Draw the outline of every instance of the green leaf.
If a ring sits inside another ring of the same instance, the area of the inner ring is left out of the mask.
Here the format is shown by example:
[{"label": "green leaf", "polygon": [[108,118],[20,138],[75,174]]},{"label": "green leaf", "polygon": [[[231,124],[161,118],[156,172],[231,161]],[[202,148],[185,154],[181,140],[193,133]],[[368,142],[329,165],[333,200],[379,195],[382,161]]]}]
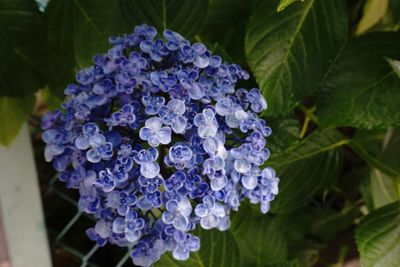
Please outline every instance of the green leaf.
[{"label": "green leaf", "polygon": [[361,34],[365,32],[376,24],[381,21],[387,12],[389,5],[389,0],[367,0],[364,6],[363,13],[363,15],[360,21],[357,26],[356,34]]},{"label": "green leaf", "polygon": [[0,124],[2,128],[0,132],[0,145],[10,145],[14,139],[17,135],[22,125],[27,119],[32,110],[34,102],[34,98],[32,94],[23,98],[0,97]]},{"label": "green leaf", "polygon": [[263,266],[268,267],[300,267],[300,262],[299,264],[298,260],[291,260],[293,261],[289,261],[273,263],[265,265]]},{"label": "green leaf", "polygon": [[300,126],[298,120],[294,118],[290,117],[284,118],[286,117],[279,117],[273,120],[269,121],[268,120],[268,124],[271,128],[273,133],[267,140],[267,146],[273,156],[276,153],[281,153],[287,150],[293,145],[300,141],[299,131],[300,133]]},{"label": "green leaf", "polygon": [[399,131],[394,131],[393,129],[389,129],[386,133],[379,131],[358,131],[354,139],[350,140],[349,144],[352,149],[371,166],[394,178],[400,177],[400,135]]},{"label": "green leaf", "polygon": [[228,267],[238,267],[241,263],[241,256],[237,244],[230,231],[206,230],[202,229],[195,232],[201,241],[201,246],[200,251],[190,254],[190,258],[186,261],[178,261],[174,259],[170,253],[164,254],[158,262],[156,262],[154,266],[158,266],[162,267],[166,266],[173,267]]},{"label": "green leaf", "polygon": [[159,31],[163,31],[165,29],[170,29],[178,32],[187,38],[196,35],[200,30],[204,20],[207,11],[208,1],[206,0],[173,0],[169,1],[165,0],[120,0],[124,18],[130,27],[140,24],[145,23],[156,27]]},{"label": "green leaf", "polygon": [[[290,5],[300,0],[280,0],[280,2],[277,8],[277,11],[280,12],[282,11]],[[303,1],[305,0],[301,0]]]},{"label": "green leaf", "polygon": [[400,33],[381,32],[365,35],[355,40],[354,42],[344,49],[330,70],[322,84],[322,89],[319,100],[317,104],[317,112],[321,123],[324,127],[345,126],[353,126],[361,128],[387,128],[388,126],[400,124],[400,96],[398,89],[400,86],[400,81],[395,72],[386,61],[384,57],[395,58],[400,58]]},{"label": "green leaf", "polygon": [[359,216],[359,210],[356,204],[352,203],[349,203],[339,211],[333,209],[325,208],[321,208],[312,210],[312,215],[313,221],[311,224],[311,229],[310,234],[316,237],[322,241],[327,243],[335,239],[340,233],[348,228],[353,225],[353,221]]},{"label": "green leaf", "polygon": [[122,18],[120,7],[117,1],[99,0],[95,1],[85,0],[60,0],[56,1],[50,1],[45,13],[48,30],[48,39],[51,49],[50,53],[52,64],[48,74],[51,78],[50,85],[50,89],[60,96],[68,83],[74,82],[75,73],[77,69],[88,67],[93,56],[98,53],[105,53],[110,46],[108,43],[108,37],[112,35],[126,33],[127,29]]},{"label": "green leaf", "polygon": [[371,180],[362,185],[364,192],[370,198],[369,201],[370,208],[378,208],[395,201],[400,200],[400,131],[389,128],[386,132],[376,131],[358,131],[355,137],[349,145],[372,167],[368,179]]},{"label": "green leaf", "polygon": [[400,179],[392,179],[394,178],[389,176],[376,169],[372,169],[371,172],[371,178],[370,176],[371,182],[370,184],[371,188],[371,193],[373,204],[373,206],[375,209],[391,203],[400,200]]},{"label": "green leaf", "polygon": [[340,134],[335,131],[329,131],[325,132],[315,132],[300,143],[287,151],[279,154],[273,155],[267,164],[275,168],[278,176],[280,177],[279,194],[272,203],[272,211],[281,213],[292,211],[299,208],[305,204],[312,195],[326,188],[329,188],[335,182],[341,167],[341,154],[339,150],[335,149],[347,143],[347,139],[344,139]]},{"label": "green leaf", "polygon": [[315,91],[337,55],[345,44],[347,39],[347,15],[345,2],[341,0],[326,1],[322,0],[308,0],[301,4],[295,4],[289,7],[284,12],[276,13],[277,1],[258,1],[260,5],[256,6],[248,24],[245,46],[246,54],[252,71],[269,105],[267,114],[277,114],[289,111],[301,100]]},{"label": "green leaf", "polygon": [[44,85],[44,80],[41,74],[41,69],[46,56],[45,50],[43,26],[41,22],[41,16],[34,1],[28,0],[4,0],[0,6],[0,59],[1,63],[0,74],[0,96],[16,96],[21,97],[25,95],[31,94]]},{"label": "green leaf", "polygon": [[373,211],[365,217],[357,227],[355,232],[356,240],[361,259],[361,265],[365,267],[397,267],[400,261],[400,202],[396,202],[389,205],[385,206]]},{"label": "green leaf", "polygon": [[399,60],[395,60],[387,58],[386,60],[387,60],[392,67],[395,72],[400,79],[400,62]]},{"label": "green leaf", "polygon": [[295,163],[301,160],[307,159],[320,154],[324,152],[327,152],[344,145],[348,144],[349,140],[341,135],[340,133],[334,130],[328,130],[324,131],[316,131],[311,134],[301,142],[296,145],[291,147],[287,150],[280,153],[273,154],[267,162],[268,165],[277,168],[286,166],[290,164]]},{"label": "green leaf", "polygon": [[258,218],[243,238],[238,241],[238,243],[243,260],[243,267],[249,266],[262,267],[266,264],[284,260],[286,260],[288,252],[287,247],[288,245],[284,236],[284,234],[280,229],[280,225],[268,216],[264,216]]},{"label": "green leaf", "polygon": [[247,64],[244,53],[244,42],[246,26],[255,0],[210,0],[209,6],[205,20],[203,29],[200,34],[202,40],[205,39],[211,42],[217,43],[225,49],[233,60],[235,62],[239,64],[244,68]]},{"label": "green leaf", "polygon": [[400,24],[400,1],[398,0],[390,0],[390,7],[389,9],[391,12],[392,19],[395,24],[397,24],[397,28],[399,28]]},{"label": "green leaf", "polygon": [[[251,204],[247,202],[242,202],[237,212],[231,212],[231,224],[230,231],[236,240],[239,241],[245,238],[251,228],[255,227],[257,224],[257,219],[262,216],[258,205]],[[255,211],[255,207],[258,208],[258,212]]]}]

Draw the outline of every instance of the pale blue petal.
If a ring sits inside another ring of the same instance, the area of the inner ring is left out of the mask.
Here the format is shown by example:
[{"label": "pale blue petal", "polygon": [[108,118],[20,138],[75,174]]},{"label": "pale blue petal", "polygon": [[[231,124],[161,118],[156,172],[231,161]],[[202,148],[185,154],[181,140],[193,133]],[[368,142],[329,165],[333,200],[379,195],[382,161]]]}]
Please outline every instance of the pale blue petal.
[{"label": "pale blue petal", "polygon": [[153,131],[157,131],[161,128],[162,124],[162,122],[161,118],[157,117],[153,117],[148,119],[147,119],[145,123],[145,126]]},{"label": "pale blue petal", "polygon": [[212,214],[213,214],[218,217],[225,217],[227,215],[225,209],[223,205],[219,203],[215,203],[215,204],[212,209]]},{"label": "pale blue petal", "polygon": [[234,114],[237,120],[241,122],[247,118],[248,118],[249,115],[243,110],[236,110]]},{"label": "pale blue petal", "polygon": [[203,204],[198,204],[195,209],[195,214],[199,217],[203,217],[207,215],[208,214],[208,210],[206,206]]},{"label": "pale blue petal", "polygon": [[187,216],[189,216],[190,215],[192,211],[192,207],[190,201],[188,199],[184,198],[179,202],[177,211],[179,211],[182,215]]},{"label": "pale blue petal", "polygon": [[240,173],[245,173],[249,171],[251,167],[251,165],[247,160],[243,160],[239,159],[241,160],[235,160],[234,165],[235,170]]},{"label": "pale blue petal", "polygon": [[95,134],[89,138],[89,142],[92,147],[97,147],[106,142],[106,140],[105,136],[104,136],[100,134]]},{"label": "pale blue petal", "polygon": [[220,219],[220,224],[219,222],[218,228],[220,231],[224,231],[228,229],[229,229],[229,228],[231,224],[231,222],[229,216],[226,216]]},{"label": "pale blue petal", "polygon": [[138,241],[141,236],[141,231],[133,230],[131,231],[126,231],[125,234],[126,239],[130,242],[133,242],[131,243]]},{"label": "pale blue petal", "polygon": [[258,180],[256,176],[250,175],[243,175],[242,179],[241,180],[243,187],[249,190],[253,190],[258,184]]},{"label": "pale blue petal", "polygon": [[148,141],[149,145],[153,147],[157,147],[160,143],[160,138],[156,135],[151,135],[148,139]]},{"label": "pale blue petal", "polygon": [[193,83],[193,84],[188,90],[189,95],[192,99],[197,100],[201,99],[205,94],[205,90],[204,87],[196,83]]},{"label": "pale blue petal", "polygon": [[214,207],[215,203],[215,198],[211,196],[205,196],[203,200],[203,202],[208,208],[212,209]]},{"label": "pale blue petal", "polygon": [[241,125],[240,124],[241,121],[237,119],[234,113],[229,113],[226,117],[225,121],[227,125],[231,128],[237,128]]},{"label": "pale blue petal", "polygon": [[200,55],[202,56],[197,56],[193,62],[194,65],[200,68],[206,68],[209,64],[209,58],[205,55]]},{"label": "pale blue petal", "polygon": [[160,138],[160,143],[163,144],[169,144],[171,141],[171,134],[172,132],[170,127],[165,126],[160,129],[158,133],[158,137]]},{"label": "pale blue petal", "polygon": [[195,126],[199,127],[200,126],[204,124],[205,122],[205,118],[203,113],[201,113],[197,114],[194,118],[194,122]]},{"label": "pale blue petal", "polygon": [[108,226],[108,225],[105,221],[101,220],[96,223],[95,228],[96,233],[102,238],[107,238],[110,234],[111,230]]},{"label": "pale blue petal", "polygon": [[215,116],[214,112],[209,108],[206,108],[203,112],[205,121],[208,122],[213,120]]},{"label": "pale blue petal", "polygon": [[167,105],[171,110],[171,111],[175,113],[179,116],[180,116],[185,112],[186,108],[185,103],[181,100],[177,99],[173,99],[169,101]]},{"label": "pale blue petal", "polygon": [[266,168],[262,171],[263,178],[264,177],[268,178],[266,179],[271,179],[275,177],[276,173],[274,172],[276,171],[271,168],[268,167]]},{"label": "pale blue petal", "polygon": [[89,140],[86,136],[81,135],[79,136],[75,139],[75,145],[78,149],[83,150],[85,150],[89,148],[90,147]]},{"label": "pale blue petal", "polygon": [[182,245],[177,245],[174,249],[172,253],[174,259],[183,261],[188,259],[189,257],[189,249]]},{"label": "pale blue petal", "polygon": [[169,200],[166,205],[166,209],[171,212],[175,212],[176,211],[178,207],[178,203],[177,200],[173,199],[171,200]]},{"label": "pale blue petal", "polygon": [[265,214],[266,213],[270,210],[270,202],[264,201],[262,202],[261,203],[261,212]]},{"label": "pale blue petal", "polygon": [[204,150],[211,156],[215,156],[217,152],[219,147],[221,144],[219,140],[215,137],[209,137],[204,141],[203,146]]},{"label": "pale blue petal", "polygon": [[189,248],[190,251],[198,251],[200,248],[200,239],[198,237],[194,236],[191,237],[187,240],[186,247]]},{"label": "pale blue petal", "polygon": [[200,219],[200,224],[203,229],[211,229],[217,227],[219,223],[219,218],[211,214],[209,215],[204,217]]},{"label": "pale blue petal", "polygon": [[231,110],[232,104],[233,104],[231,99],[227,98],[224,98],[220,100],[216,103],[215,110],[216,108],[216,113],[222,116],[225,116],[230,113],[230,108]]},{"label": "pale blue petal", "polygon": [[227,182],[227,180],[225,176],[217,178],[211,180],[211,189],[214,191],[218,191],[222,189],[226,186]]},{"label": "pale blue petal", "polygon": [[64,152],[65,148],[64,146],[52,144],[47,144],[45,148],[45,158],[47,162],[50,162],[54,157],[55,156],[60,155]]},{"label": "pale blue petal", "polygon": [[175,133],[183,133],[185,130],[187,124],[187,120],[183,117],[178,117],[172,124],[171,126]]},{"label": "pale blue petal", "polygon": [[96,163],[100,162],[101,158],[101,156],[97,151],[96,149],[91,149],[87,152],[86,156],[87,160],[92,163]]},{"label": "pale blue petal", "polygon": [[124,232],[125,230],[126,224],[124,219],[120,217],[116,218],[113,222],[112,227],[113,232],[119,234]]},{"label": "pale blue petal", "polygon": [[139,137],[143,140],[147,141],[149,138],[149,137],[153,135],[152,130],[150,128],[144,127],[140,129],[139,133]]},{"label": "pale blue petal", "polygon": [[183,231],[187,231],[188,229],[189,222],[188,218],[180,214],[177,214],[173,222],[173,226],[178,230]]},{"label": "pale blue petal", "polygon": [[149,178],[153,178],[157,176],[159,174],[160,170],[160,166],[155,162],[143,162],[140,167],[140,172],[144,177]]}]

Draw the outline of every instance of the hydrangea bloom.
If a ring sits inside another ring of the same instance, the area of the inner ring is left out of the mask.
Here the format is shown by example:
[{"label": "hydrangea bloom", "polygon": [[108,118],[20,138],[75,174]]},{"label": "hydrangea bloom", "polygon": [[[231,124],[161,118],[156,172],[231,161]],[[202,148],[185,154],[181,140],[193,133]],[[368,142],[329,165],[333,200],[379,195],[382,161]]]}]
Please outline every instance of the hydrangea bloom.
[{"label": "hydrangea bloom", "polygon": [[43,117],[42,124],[46,160],[51,161],[66,186],[79,189],[80,194],[79,205],[80,209],[96,217],[98,221],[94,227],[87,230],[88,237],[102,246],[109,243],[132,248],[131,258],[136,265],[148,266],[158,260],[163,253],[170,251],[176,260],[186,260],[191,252],[200,249],[200,239],[191,233],[196,228],[227,230],[230,225],[230,213],[237,210],[244,199],[248,199],[251,203],[260,203],[262,212],[268,212],[270,203],[278,192],[278,180],[273,169],[264,166],[269,156],[265,138],[271,134],[271,130],[257,114],[268,107],[258,88],[249,90],[235,87],[239,79],[248,79],[249,75],[237,65],[224,62],[219,56],[213,54],[201,43],[192,44],[177,33],[166,29],[163,34],[164,38],[157,38],[156,28],[145,25],[135,27],[133,34],[109,38],[112,48],[106,53],[93,57],[93,65],[76,73],[77,84],[69,84],[65,90],[67,97],[60,110],[50,112]]}]

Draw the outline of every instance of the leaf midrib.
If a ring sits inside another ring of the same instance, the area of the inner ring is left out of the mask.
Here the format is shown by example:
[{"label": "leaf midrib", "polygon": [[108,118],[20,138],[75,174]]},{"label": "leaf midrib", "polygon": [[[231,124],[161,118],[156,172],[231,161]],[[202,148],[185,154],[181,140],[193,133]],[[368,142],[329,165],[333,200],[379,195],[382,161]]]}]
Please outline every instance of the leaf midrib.
[{"label": "leaf midrib", "polygon": [[[277,162],[276,164],[273,164],[273,161],[277,158],[281,157],[286,154],[288,154],[289,155],[299,147],[301,147],[304,143],[297,146],[293,148],[293,149],[282,154],[276,155],[275,157],[271,157],[271,160],[267,163],[271,164],[271,161],[274,166],[281,166],[290,164],[300,160],[302,160],[313,156],[330,150],[341,146],[349,143],[349,139],[343,139],[341,140],[336,142],[330,145],[326,146],[318,146],[322,149],[316,150],[315,150],[309,153],[303,154],[303,156],[297,156],[291,159],[284,161]],[[319,145],[316,143],[315,143],[315,144]]]},{"label": "leaf midrib", "polygon": [[[310,12],[313,6],[314,2],[314,0],[309,0],[307,5],[302,16],[301,16],[298,24],[292,36],[293,37],[289,39],[289,43],[287,52],[282,60],[280,65],[281,67],[287,64],[288,64],[288,58],[291,53],[292,52],[290,52],[300,32],[305,20]],[[279,73],[274,85],[270,91],[274,92],[275,91],[277,86],[280,82],[282,77],[283,72],[282,69]]]},{"label": "leaf midrib", "polygon": [[82,6],[80,5],[79,0],[74,0],[74,3],[77,7],[83,16],[90,25],[94,28],[97,33],[97,34],[101,35],[104,34],[100,30],[95,24],[94,22]]}]

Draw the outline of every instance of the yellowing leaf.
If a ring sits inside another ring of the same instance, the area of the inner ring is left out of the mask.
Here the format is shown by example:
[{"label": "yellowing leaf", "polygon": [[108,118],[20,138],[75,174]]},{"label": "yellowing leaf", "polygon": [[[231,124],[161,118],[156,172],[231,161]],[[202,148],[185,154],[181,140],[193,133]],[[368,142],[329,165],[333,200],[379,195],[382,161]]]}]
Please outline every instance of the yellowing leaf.
[{"label": "yellowing leaf", "polygon": [[363,12],[363,16],[360,21],[357,27],[356,34],[359,35],[365,32],[380,21],[384,16],[388,10],[389,2],[388,0],[367,0],[366,4],[364,6]]}]

